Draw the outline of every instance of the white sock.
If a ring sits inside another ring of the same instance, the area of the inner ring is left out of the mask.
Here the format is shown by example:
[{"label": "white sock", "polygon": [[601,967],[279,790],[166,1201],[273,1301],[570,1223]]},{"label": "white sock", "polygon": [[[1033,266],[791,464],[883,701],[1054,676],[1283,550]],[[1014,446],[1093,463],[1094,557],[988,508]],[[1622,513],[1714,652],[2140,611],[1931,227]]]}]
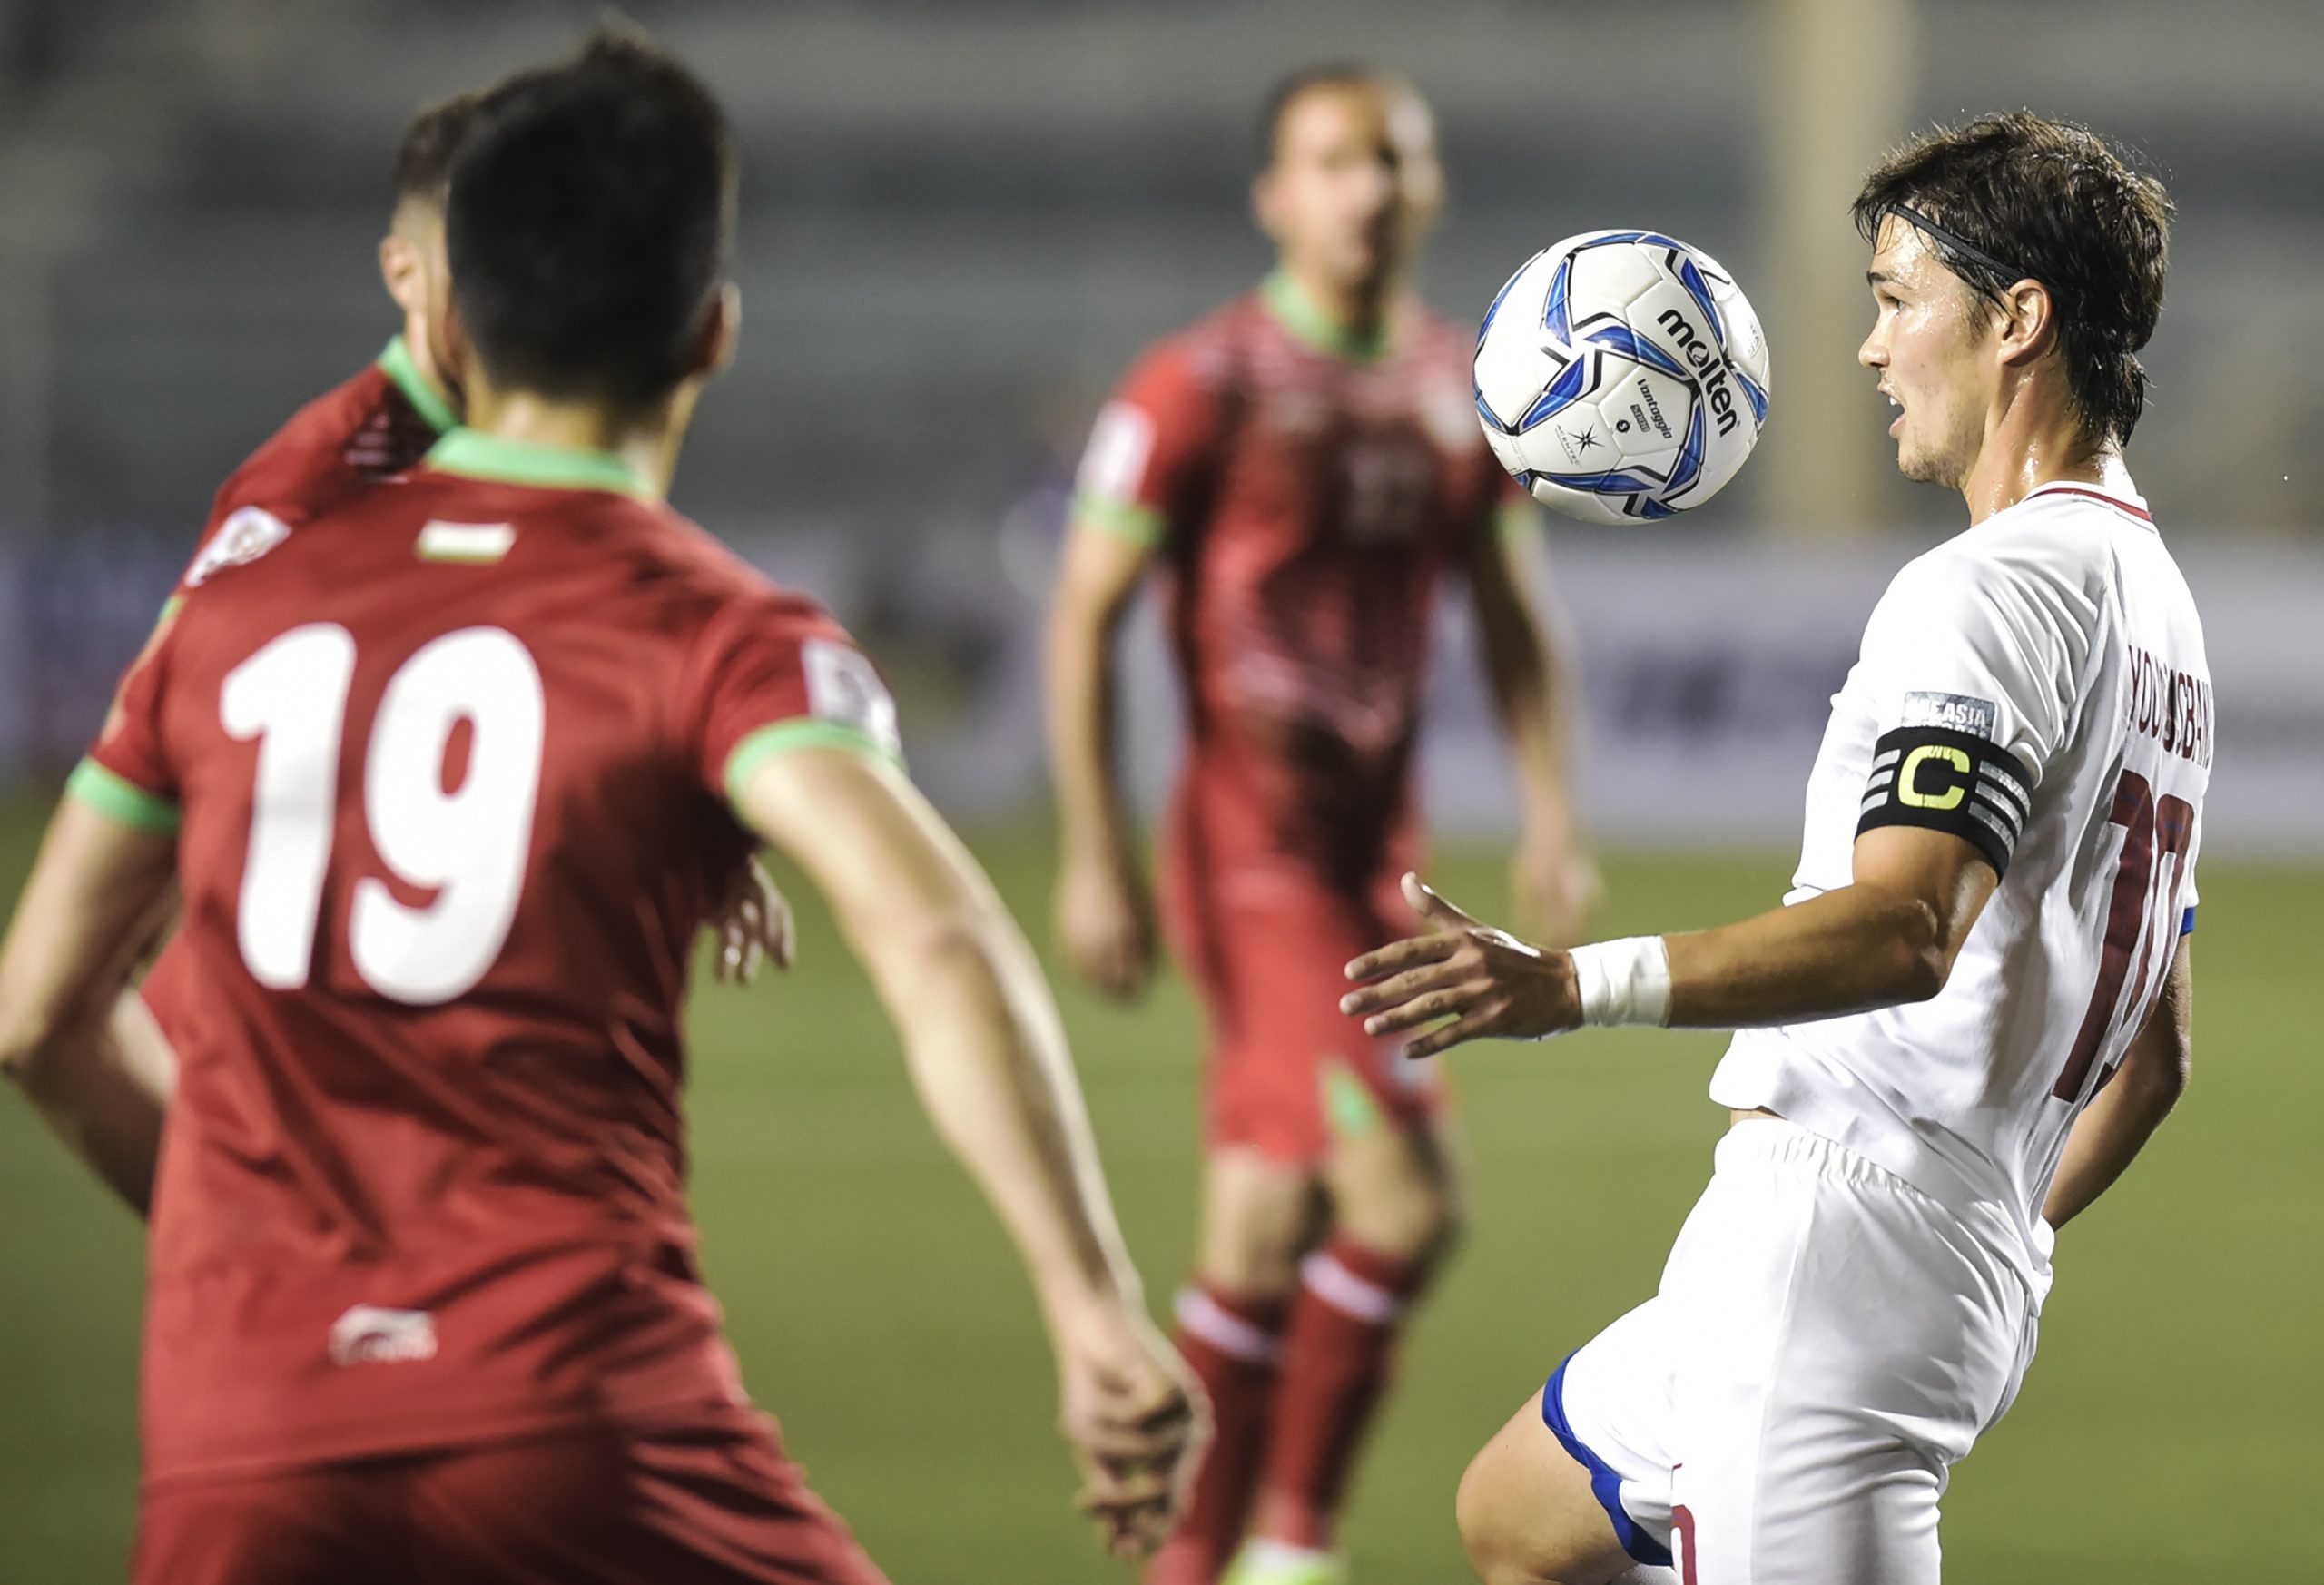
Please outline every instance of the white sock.
[{"label": "white sock", "polygon": [[1679,1577],[1673,1569],[1659,1566],[1640,1564],[1619,1577],[1610,1585],[1679,1585]]},{"label": "white sock", "polygon": [[1325,1551],[1302,1547],[1280,1541],[1256,1536],[1246,1542],[1243,1555],[1255,1568],[1286,1567],[1328,1560],[1334,1555]]}]

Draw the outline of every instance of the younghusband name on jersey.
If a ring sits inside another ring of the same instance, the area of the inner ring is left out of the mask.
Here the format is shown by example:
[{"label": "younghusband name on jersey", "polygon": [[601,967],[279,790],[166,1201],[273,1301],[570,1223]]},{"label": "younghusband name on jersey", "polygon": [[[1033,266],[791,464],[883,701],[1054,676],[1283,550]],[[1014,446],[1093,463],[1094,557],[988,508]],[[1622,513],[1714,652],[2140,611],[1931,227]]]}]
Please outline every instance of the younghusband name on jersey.
[{"label": "younghusband name on jersey", "polygon": [[2213,704],[2210,681],[2173,668],[2146,650],[2127,645],[2130,674],[2129,724],[2132,731],[2157,740],[2164,750],[2210,769],[2213,746]]}]

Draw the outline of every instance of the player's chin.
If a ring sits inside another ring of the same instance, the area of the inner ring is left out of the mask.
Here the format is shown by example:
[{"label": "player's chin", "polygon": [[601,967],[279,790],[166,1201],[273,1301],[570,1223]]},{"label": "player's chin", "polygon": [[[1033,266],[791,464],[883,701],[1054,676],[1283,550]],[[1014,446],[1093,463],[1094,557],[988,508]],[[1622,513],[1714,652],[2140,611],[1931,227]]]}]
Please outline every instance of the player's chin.
[{"label": "player's chin", "polygon": [[1913,482],[1941,484],[1947,483],[1952,475],[1942,460],[1925,450],[1911,449],[1909,439],[1899,439],[1898,468],[1904,477]]},{"label": "player's chin", "polygon": [[1393,236],[1381,234],[1368,229],[1354,234],[1341,251],[1344,280],[1351,286],[1359,288],[1377,283],[1394,269],[1398,250]]}]

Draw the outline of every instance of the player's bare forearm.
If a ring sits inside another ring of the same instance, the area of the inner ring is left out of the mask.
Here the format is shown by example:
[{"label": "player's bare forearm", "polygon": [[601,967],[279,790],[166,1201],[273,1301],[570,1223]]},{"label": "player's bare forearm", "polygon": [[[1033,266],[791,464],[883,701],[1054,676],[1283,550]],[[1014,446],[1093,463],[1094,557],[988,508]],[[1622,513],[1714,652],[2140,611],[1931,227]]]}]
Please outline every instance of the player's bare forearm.
[{"label": "player's bare forearm", "polygon": [[1671,976],[1669,1022],[1674,1027],[1730,1029],[1763,1027],[1841,1016],[1927,999],[1942,990],[1965,929],[1955,933],[1923,896],[1882,882],[1860,882],[1733,925],[1666,937]]},{"label": "player's bare forearm", "polygon": [[741,812],[758,832],[798,860],[824,892],[899,1028],[924,1108],[1009,1228],[1033,1278],[1060,1369],[1060,1429],[1082,1462],[1084,1509],[1101,1519],[1110,1547],[1126,1555],[1148,1549],[1167,1527],[1180,1488],[1174,1472],[1195,1438],[1196,1413],[1177,1363],[1144,1314],[1139,1285],[1119,1235],[1056,1009],[1029,949],[976,862],[892,764],[843,750],[803,749],[762,764],[742,793]]},{"label": "player's bare forearm", "polygon": [[23,1088],[51,1127],[114,1194],[142,1217],[149,1216],[163,1126],[175,1079],[175,1058],[142,999],[133,992],[120,996],[109,1018],[74,1037],[70,1054],[34,1065],[23,1075]]},{"label": "player's bare forearm", "polygon": [[[1890,826],[1867,832],[1856,842],[1854,884],[1719,929],[1663,937],[1655,1021],[1683,1027],[1738,1029],[1810,1020],[1925,999],[1938,993],[1995,883],[1995,873],[1966,842],[1942,832]],[[1365,984],[1340,1004],[1376,1036],[1425,1030],[1406,1043],[1409,1055],[1423,1056],[1478,1038],[1535,1039],[1579,1028],[1585,1021],[1637,1021],[1613,1003],[1594,1009],[1573,953],[1541,949],[1482,924],[1408,879],[1407,892],[1439,933],[1394,943],[1352,961],[1347,975]]]},{"label": "player's bare forearm", "polygon": [[1470,569],[1483,668],[1518,773],[1523,816],[1522,838],[1512,865],[1513,924],[1548,944],[1564,945],[1578,938],[1600,890],[1597,871],[1581,838],[1573,797],[1570,753],[1573,689],[1570,655],[1550,620],[1551,607],[1531,592],[1531,535],[1492,535],[1472,550]]},{"label": "player's bare forearm", "polygon": [[2073,1124],[2044,1206],[2043,1216],[2053,1227],[2062,1227],[2090,1206],[2119,1179],[2176,1105],[2188,1082],[2191,1056],[2191,944],[2183,937],[2158,1001],[2113,1075]]},{"label": "player's bare forearm", "polygon": [[70,798],[59,808],[0,952],[0,1067],[21,1087],[49,1124],[141,1216],[148,1210],[163,1117],[174,1083],[174,1059],[142,1002],[128,991],[129,981],[152,936],[153,922],[169,901],[175,848],[173,837],[136,830]]},{"label": "player's bare forearm", "polygon": [[1067,856],[1126,867],[1135,862],[1135,843],[1119,785],[1115,640],[1151,553],[1099,529],[1078,528],[1069,534],[1049,623],[1046,655],[1052,775]]},{"label": "player's bare forearm", "polygon": [[932,1121],[1014,1230],[1044,1299],[1053,1305],[1135,1295],[1138,1290],[1107,1200],[1083,1105],[1054,1010],[1022,937],[995,905],[927,922],[909,951],[896,950],[880,977],[904,1043],[919,1093]]},{"label": "player's bare forearm", "polygon": [[1054,780],[1061,822],[1061,861],[1053,913],[1056,943],[1071,971],[1111,997],[1128,999],[1142,991],[1155,963],[1157,930],[1119,783],[1117,750],[1116,635],[1152,553],[1147,547],[1086,525],[1070,533],[1051,614],[1048,651],[1049,727]]},{"label": "player's bare forearm", "polygon": [[768,762],[744,791],[743,812],[763,837],[793,856],[825,892],[896,1024],[923,1102],[940,1134],[978,1181],[1018,1242],[1054,1323],[1059,1307],[1137,1294],[1137,1278],[1120,1240],[1059,1020],[1029,949],[972,859],[895,768],[842,750],[805,749]]},{"label": "player's bare forearm", "polygon": [[1523,539],[1494,535],[1472,555],[1471,578],[1484,669],[1519,773],[1529,828],[1552,832],[1562,840],[1570,836],[1572,821],[1569,749],[1573,694],[1571,658],[1558,641],[1539,602],[1528,593]]}]

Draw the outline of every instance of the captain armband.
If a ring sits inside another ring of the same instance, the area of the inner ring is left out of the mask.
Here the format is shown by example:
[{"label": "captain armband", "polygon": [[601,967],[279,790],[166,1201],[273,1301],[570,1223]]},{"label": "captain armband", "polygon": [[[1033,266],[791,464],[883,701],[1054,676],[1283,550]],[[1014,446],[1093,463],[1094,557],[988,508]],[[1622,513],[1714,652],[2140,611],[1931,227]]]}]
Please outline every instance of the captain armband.
[{"label": "captain armband", "polygon": [[1861,809],[1857,834],[1885,826],[1910,826],[1945,832],[1968,841],[1987,859],[1998,875],[2004,875],[2030,810],[2033,779],[2019,760],[2006,749],[1972,733],[1934,725],[1906,725],[1889,732],[1878,740]]}]

